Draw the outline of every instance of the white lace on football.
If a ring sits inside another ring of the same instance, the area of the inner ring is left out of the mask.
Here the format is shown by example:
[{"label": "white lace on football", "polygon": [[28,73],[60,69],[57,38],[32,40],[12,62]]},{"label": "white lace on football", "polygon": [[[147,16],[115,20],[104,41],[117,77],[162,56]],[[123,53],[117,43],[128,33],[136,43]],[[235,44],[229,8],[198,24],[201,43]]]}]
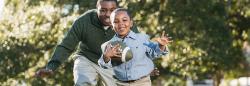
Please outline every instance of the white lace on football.
[{"label": "white lace on football", "polygon": [[122,62],[126,62],[126,55],[129,49],[130,51],[130,48],[128,47],[126,47],[122,52]]}]

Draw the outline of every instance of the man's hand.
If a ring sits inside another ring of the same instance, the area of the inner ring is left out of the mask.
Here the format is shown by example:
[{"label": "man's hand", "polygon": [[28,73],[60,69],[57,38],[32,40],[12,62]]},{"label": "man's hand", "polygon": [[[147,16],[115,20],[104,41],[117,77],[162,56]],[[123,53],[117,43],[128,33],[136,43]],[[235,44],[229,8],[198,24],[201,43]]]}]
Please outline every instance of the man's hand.
[{"label": "man's hand", "polygon": [[159,76],[160,74],[160,72],[158,68],[156,66],[154,69],[150,74],[150,76]]},{"label": "man's hand", "polygon": [[50,76],[51,75],[54,73],[52,70],[46,69],[40,69],[36,72],[35,76],[37,77],[41,77],[41,78]]}]

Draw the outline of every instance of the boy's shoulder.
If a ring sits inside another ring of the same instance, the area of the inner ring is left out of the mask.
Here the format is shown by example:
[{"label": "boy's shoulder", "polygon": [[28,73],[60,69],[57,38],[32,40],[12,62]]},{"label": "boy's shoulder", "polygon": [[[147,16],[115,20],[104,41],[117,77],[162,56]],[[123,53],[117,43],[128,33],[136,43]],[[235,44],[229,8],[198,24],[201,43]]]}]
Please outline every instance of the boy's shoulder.
[{"label": "boy's shoulder", "polygon": [[134,33],[136,34],[136,38],[137,37],[140,39],[149,39],[149,35],[148,35],[144,33]]}]

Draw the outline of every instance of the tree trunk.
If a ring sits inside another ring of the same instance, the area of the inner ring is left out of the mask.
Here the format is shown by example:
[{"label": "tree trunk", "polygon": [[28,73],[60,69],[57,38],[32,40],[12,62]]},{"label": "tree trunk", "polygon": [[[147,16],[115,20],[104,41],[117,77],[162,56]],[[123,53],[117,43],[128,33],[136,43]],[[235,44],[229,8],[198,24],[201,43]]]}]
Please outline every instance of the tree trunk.
[{"label": "tree trunk", "polygon": [[223,76],[222,72],[219,71],[217,72],[216,73],[213,77],[213,86],[219,86],[222,78],[223,78]]}]

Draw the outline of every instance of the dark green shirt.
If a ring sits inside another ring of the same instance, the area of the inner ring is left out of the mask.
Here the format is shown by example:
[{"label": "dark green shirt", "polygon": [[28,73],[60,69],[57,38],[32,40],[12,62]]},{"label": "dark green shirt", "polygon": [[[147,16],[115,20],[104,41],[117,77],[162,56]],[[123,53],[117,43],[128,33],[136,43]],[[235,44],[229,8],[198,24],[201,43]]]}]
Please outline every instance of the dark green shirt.
[{"label": "dark green shirt", "polygon": [[[113,28],[109,28],[106,30],[104,29],[104,25],[99,21],[96,10],[89,10],[79,17],[73,24],[71,28],[60,44],[58,45],[57,46],[51,59],[46,67],[46,68],[54,70],[63,62],[75,51],[76,47],[79,43],[79,48],[77,48],[77,54],[82,55],[86,57],[91,61],[97,64],[97,62],[101,55],[102,54],[101,49],[101,44],[109,40],[113,37],[115,33],[112,29]],[[138,29],[134,26],[133,25],[132,29],[134,32],[138,32]]]}]

